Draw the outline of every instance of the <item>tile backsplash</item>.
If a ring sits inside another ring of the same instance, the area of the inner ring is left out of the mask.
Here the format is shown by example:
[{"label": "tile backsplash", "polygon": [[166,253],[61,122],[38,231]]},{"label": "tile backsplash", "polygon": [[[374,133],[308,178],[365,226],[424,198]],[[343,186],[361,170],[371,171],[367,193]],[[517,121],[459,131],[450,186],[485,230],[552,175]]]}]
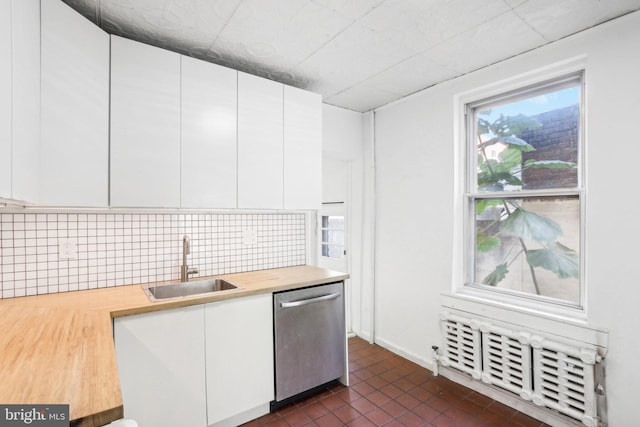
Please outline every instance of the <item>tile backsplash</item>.
[{"label": "tile backsplash", "polygon": [[[190,237],[191,253],[188,257],[188,266],[198,268],[196,277],[301,265],[306,263],[306,217],[303,213],[67,213],[0,213],[0,271],[2,298],[90,289],[179,279],[180,266],[182,262],[182,239],[185,234]],[[72,258],[66,259],[60,252],[61,244],[70,249]]]}]

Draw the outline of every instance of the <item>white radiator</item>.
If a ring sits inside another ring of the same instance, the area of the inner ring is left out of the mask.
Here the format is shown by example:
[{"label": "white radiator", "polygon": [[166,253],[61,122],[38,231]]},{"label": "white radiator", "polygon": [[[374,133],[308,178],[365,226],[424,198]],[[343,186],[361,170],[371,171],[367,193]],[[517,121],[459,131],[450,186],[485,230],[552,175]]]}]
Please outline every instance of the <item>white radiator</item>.
[{"label": "white radiator", "polygon": [[539,406],[548,408],[580,421],[588,427],[595,427],[599,425],[596,402],[595,364],[601,361],[596,348],[588,345],[578,346],[574,343],[562,343],[555,339],[550,339],[531,331],[517,331],[490,321],[469,318],[444,311],[441,315],[441,324],[444,346],[438,360],[443,366],[449,367],[470,375],[474,379],[499,387]]}]

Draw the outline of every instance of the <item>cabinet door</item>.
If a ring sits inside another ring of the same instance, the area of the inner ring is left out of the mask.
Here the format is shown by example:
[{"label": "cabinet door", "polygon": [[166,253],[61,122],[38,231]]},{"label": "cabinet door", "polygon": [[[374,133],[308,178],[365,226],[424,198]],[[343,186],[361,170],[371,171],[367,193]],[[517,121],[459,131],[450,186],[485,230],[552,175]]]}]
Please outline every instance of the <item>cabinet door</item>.
[{"label": "cabinet door", "polygon": [[11,12],[11,1],[0,1],[0,198],[11,198],[11,176],[12,172],[11,165],[12,117],[12,77]]},{"label": "cabinet door", "polygon": [[134,419],[142,426],[165,427],[203,427],[207,425],[206,410],[204,327],[204,306],[194,306],[118,318],[114,319],[114,336],[117,360],[123,398],[125,417]]},{"label": "cabinet door", "polygon": [[236,208],[237,201],[237,71],[206,62],[183,56],[181,74],[181,193],[181,206],[189,208]]},{"label": "cabinet door", "polygon": [[180,55],[172,52],[118,37],[111,36],[111,189],[110,200],[112,206],[159,207],[179,207],[180,203]]},{"label": "cabinet door", "polygon": [[269,412],[269,404],[274,398],[272,298],[271,293],[254,296],[206,304],[205,312],[208,424],[236,426]]},{"label": "cabinet door", "polygon": [[322,199],[322,117],[321,96],[317,94],[292,87],[284,86],[284,209],[305,209],[316,210],[320,208]]},{"label": "cabinet door", "polygon": [[238,77],[238,208],[247,208],[283,209],[283,85],[276,82],[239,72]]},{"label": "cabinet door", "polygon": [[40,132],[40,2],[36,0],[12,0],[11,4],[12,34],[12,171],[12,199],[34,202],[38,201],[39,146]]},{"label": "cabinet door", "polygon": [[43,0],[42,5],[41,73],[42,91],[41,100],[40,203],[48,205],[79,206],[108,206],[109,56],[109,35],[61,1]]}]

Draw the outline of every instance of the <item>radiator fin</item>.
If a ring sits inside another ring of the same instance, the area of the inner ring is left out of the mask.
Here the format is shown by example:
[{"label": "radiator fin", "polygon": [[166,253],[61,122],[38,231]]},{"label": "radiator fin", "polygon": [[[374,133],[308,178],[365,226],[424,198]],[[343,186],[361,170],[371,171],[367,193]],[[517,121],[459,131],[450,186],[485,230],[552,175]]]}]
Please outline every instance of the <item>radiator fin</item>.
[{"label": "radiator fin", "polygon": [[490,324],[486,323],[480,325],[482,343],[482,360],[483,368],[481,377],[484,382],[498,386],[518,395],[525,400],[531,400],[532,389],[531,376],[531,354],[528,334],[523,334]]},{"label": "radiator fin", "polygon": [[538,405],[547,407],[574,418],[581,420],[585,425],[592,426],[597,425],[596,419],[597,411],[594,392],[595,388],[595,372],[594,365],[598,356],[594,350],[572,348],[567,346],[540,338],[534,340],[533,353],[533,370],[534,382],[533,401]]},{"label": "radiator fin", "polygon": [[441,323],[443,336],[445,341],[444,352],[441,362],[444,366],[449,366],[471,375],[476,379],[480,379],[481,365],[480,353],[476,350],[480,347],[480,333],[476,325],[466,319],[451,315],[443,314]]}]

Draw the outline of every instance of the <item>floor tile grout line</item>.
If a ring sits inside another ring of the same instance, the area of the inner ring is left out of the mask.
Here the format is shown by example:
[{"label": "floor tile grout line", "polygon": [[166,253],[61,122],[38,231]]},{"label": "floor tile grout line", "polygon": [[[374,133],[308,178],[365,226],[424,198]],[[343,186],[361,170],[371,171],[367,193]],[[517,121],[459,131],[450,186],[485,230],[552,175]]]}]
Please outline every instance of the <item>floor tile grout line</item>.
[{"label": "floor tile grout line", "polygon": [[297,427],[306,426],[379,426],[418,425],[426,427],[438,427],[442,422],[463,424],[470,427],[484,427],[498,425],[518,427],[543,426],[546,425],[481,394],[442,377],[434,377],[430,371],[383,348],[369,343],[359,338],[352,338],[349,342],[350,388],[335,384],[317,395],[309,397],[244,425],[245,427],[264,426],[276,427],[281,426]]}]

